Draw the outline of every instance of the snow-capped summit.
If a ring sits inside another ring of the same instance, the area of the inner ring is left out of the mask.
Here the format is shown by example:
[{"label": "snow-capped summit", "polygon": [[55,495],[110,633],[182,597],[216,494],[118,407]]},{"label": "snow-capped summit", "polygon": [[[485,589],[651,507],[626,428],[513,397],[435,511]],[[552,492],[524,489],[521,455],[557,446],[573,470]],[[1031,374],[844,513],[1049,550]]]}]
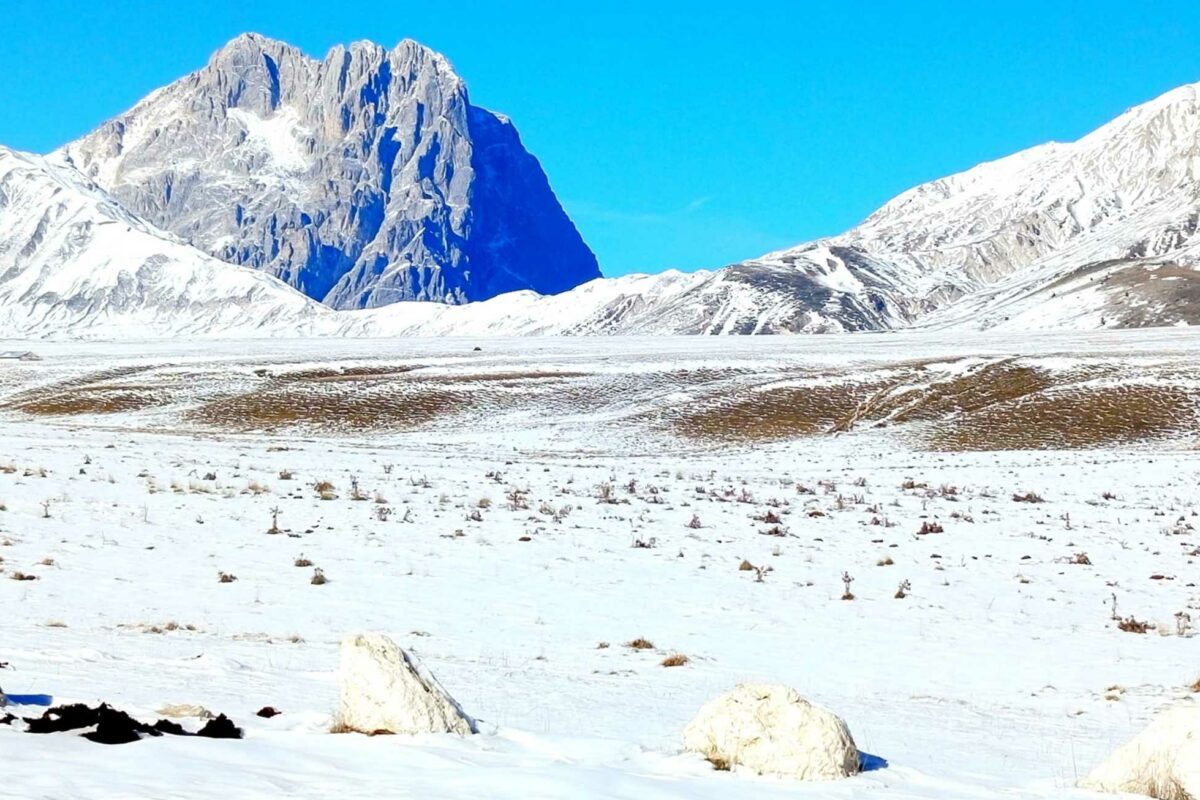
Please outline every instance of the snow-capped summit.
[{"label": "snow-capped summit", "polygon": [[525,150],[509,120],[470,104],[465,84],[442,55],[408,39],[389,50],[368,41],[335,47],[319,62],[284,42],[244,33],[216,52],[205,67],[148,96],[135,107],[61,150],[63,156],[132,211],[219,259],[263,270],[334,308],[380,307],[403,299],[463,303],[521,289],[556,294],[599,276],[596,260],[557,201],[537,160]]}]

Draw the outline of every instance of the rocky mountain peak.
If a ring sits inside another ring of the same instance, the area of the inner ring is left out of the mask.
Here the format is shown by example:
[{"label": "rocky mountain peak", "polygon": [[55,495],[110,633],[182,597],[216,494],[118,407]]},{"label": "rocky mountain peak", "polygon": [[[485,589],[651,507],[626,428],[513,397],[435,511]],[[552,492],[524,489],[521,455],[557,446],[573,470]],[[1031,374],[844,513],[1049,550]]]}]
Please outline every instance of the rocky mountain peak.
[{"label": "rocky mountain peak", "polygon": [[599,276],[596,260],[559,204],[537,160],[526,151],[508,120],[471,105],[463,82],[443,56],[414,41],[405,39],[390,50],[366,41],[335,47],[319,62],[286,43],[246,33],[221,48],[202,69],[162,89],[63,151],[73,164],[136,213],[222,260],[262,269],[334,308],[372,307],[410,299],[461,303],[523,288],[554,294]]}]

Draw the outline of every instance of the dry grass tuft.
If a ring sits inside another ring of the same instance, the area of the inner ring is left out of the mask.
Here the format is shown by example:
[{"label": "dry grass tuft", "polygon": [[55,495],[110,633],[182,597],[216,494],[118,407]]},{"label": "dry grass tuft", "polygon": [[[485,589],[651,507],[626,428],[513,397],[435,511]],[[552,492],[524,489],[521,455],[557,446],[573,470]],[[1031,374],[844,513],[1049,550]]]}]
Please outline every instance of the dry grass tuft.
[{"label": "dry grass tuft", "polygon": [[665,658],[660,664],[664,667],[676,667],[686,665],[689,661],[688,656],[681,654],[674,654]]},{"label": "dry grass tuft", "polygon": [[643,650],[654,649],[653,643],[646,639],[641,637],[639,637],[626,643],[625,646],[635,650]]},{"label": "dry grass tuft", "polygon": [[1154,624],[1138,620],[1131,616],[1118,620],[1118,628],[1122,631],[1130,633],[1143,634],[1154,628]]}]

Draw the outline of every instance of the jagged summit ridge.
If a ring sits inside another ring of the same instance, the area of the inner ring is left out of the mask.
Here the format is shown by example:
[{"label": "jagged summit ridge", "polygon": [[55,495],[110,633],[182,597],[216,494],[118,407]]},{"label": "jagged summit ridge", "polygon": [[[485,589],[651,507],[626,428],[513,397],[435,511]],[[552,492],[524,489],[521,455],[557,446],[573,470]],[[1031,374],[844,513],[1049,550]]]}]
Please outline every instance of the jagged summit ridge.
[{"label": "jagged summit ridge", "polygon": [[389,50],[368,41],[335,47],[319,62],[288,44],[246,33],[217,51],[203,68],[158,91],[88,136],[63,148],[62,155],[131,210],[217,258],[266,271],[325,304],[342,309],[372,307],[409,299],[461,303],[520,289],[556,294],[600,275],[595,259],[556,199],[537,160],[525,150],[510,121],[471,104],[464,83],[444,57],[409,39]]}]

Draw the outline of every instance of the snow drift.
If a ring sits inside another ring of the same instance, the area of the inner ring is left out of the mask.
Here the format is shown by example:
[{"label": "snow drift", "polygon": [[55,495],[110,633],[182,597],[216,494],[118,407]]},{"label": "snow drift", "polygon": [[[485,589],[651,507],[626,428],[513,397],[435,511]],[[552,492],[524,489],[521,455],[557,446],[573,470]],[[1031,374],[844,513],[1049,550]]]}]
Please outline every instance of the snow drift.
[{"label": "snow drift", "polygon": [[1133,793],[1166,800],[1189,800],[1200,797],[1200,704],[1193,703],[1168,710],[1154,719],[1146,729],[1118,749],[1079,784],[1081,788],[1110,793]]}]

